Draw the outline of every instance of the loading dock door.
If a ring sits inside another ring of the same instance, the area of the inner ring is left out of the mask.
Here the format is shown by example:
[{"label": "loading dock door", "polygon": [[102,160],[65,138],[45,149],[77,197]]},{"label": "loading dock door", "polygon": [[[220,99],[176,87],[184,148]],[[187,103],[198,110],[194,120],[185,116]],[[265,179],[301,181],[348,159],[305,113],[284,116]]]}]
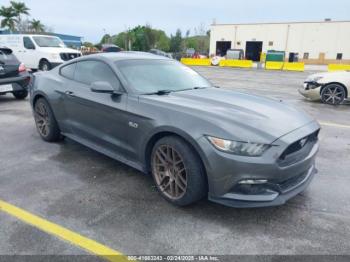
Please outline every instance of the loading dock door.
[{"label": "loading dock door", "polygon": [[247,41],[246,44],[246,58],[247,60],[260,61],[260,56],[262,51],[263,43],[264,42],[258,41]]},{"label": "loading dock door", "polygon": [[221,56],[226,56],[227,52],[227,50],[231,49],[231,42],[229,41],[217,41],[216,44],[216,55]]}]

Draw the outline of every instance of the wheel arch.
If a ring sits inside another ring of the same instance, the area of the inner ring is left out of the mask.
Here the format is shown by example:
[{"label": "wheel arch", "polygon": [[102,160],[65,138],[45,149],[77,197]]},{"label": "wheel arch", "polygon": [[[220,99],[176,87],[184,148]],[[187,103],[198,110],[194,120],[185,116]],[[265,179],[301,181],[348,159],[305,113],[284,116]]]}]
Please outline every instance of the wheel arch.
[{"label": "wheel arch", "polygon": [[203,170],[205,174],[207,186],[208,184],[208,179],[206,169],[205,159],[204,154],[203,152],[195,141],[191,136],[180,130],[175,129],[171,128],[173,129],[162,129],[155,132],[151,135],[144,147],[144,157],[146,172],[148,172],[149,173],[151,169],[150,164],[152,150],[156,142],[160,140],[162,138],[168,136],[174,136],[179,138],[186,142],[197,156],[199,160],[201,163]]},{"label": "wheel arch", "polygon": [[335,82],[330,82],[322,86],[322,88],[320,90],[320,96],[321,96],[323,89],[328,86],[332,84],[334,84],[339,85],[343,87],[345,91],[345,98],[348,98],[348,88],[342,83],[334,81]]},{"label": "wheel arch", "polygon": [[44,57],[39,60],[38,68],[40,68],[41,63],[44,62],[44,61],[49,63],[50,64],[52,63],[46,58]]},{"label": "wheel arch", "polygon": [[49,103],[47,98],[43,93],[39,92],[35,94],[32,99],[32,105],[34,109],[35,104],[39,98],[43,98]]}]

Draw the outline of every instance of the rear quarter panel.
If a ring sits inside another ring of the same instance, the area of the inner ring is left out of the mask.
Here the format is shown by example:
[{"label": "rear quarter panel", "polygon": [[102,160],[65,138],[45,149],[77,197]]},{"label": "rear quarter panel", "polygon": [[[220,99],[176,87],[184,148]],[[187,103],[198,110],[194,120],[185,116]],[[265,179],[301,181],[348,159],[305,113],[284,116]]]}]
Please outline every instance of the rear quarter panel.
[{"label": "rear quarter panel", "polygon": [[66,127],[64,125],[62,120],[64,120],[66,115],[65,110],[63,104],[62,92],[64,92],[64,79],[58,74],[58,70],[56,69],[46,72],[39,72],[35,74],[34,73],[33,82],[30,88],[31,103],[33,108],[35,102],[38,97],[43,97],[47,100],[50,105],[53,112],[60,128],[63,133]]}]

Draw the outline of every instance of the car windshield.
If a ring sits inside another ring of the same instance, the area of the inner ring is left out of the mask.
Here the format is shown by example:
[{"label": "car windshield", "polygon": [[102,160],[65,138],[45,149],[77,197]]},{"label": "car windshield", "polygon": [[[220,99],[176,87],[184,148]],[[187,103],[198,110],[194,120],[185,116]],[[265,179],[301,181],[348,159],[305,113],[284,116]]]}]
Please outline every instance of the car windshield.
[{"label": "car windshield", "polygon": [[154,93],[165,90],[172,92],[187,90],[197,88],[203,88],[212,87],[212,84],[192,69],[183,65],[176,61],[172,60],[126,60],[122,61],[117,61],[116,64],[122,74],[126,79],[129,85],[141,94]]},{"label": "car windshield", "polygon": [[34,36],[33,38],[36,44],[41,47],[65,47],[64,43],[58,38],[57,37],[39,36]]}]

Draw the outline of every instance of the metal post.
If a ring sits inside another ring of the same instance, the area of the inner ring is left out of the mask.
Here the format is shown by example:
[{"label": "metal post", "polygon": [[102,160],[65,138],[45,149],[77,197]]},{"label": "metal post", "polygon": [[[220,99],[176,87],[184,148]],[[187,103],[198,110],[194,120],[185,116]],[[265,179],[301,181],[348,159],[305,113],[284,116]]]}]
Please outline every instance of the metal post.
[{"label": "metal post", "polygon": [[287,55],[288,45],[289,39],[290,29],[290,25],[288,25],[287,28],[287,34],[286,38],[285,51],[286,55]]},{"label": "metal post", "polygon": [[237,25],[235,26],[235,30],[234,43],[234,47],[236,50],[237,36]]}]

